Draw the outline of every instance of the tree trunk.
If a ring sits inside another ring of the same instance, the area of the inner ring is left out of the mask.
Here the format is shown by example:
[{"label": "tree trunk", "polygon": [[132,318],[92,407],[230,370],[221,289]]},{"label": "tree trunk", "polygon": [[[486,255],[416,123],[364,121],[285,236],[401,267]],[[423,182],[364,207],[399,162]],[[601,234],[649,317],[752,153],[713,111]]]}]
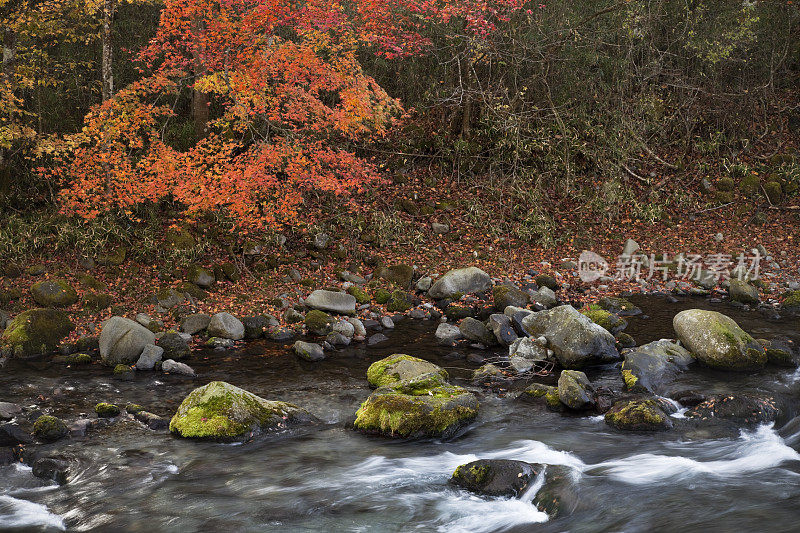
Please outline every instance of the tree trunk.
[{"label": "tree trunk", "polygon": [[[209,118],[209,98],[207,94],[193,88],[192,93],[192,113],[194,124],[194,129],[198,140],[204,138],[207,133],[207,125]],[[196,48],[193,52],[193,68],[196,81],[203,75],[204,71],[200,50]],[[196,32],[199,36],[202,27],[202,23],[200,19],[196,18],[194,23]],[[200,42],[199,37],[197,41]]]},{"label": "tree trunk", "polygon": [[113,10],[113,0],[104,0],[103,7],[102,49],[102,64],[101,68],[102,84],[102,100],[105,101],[112,97],[114,92],[113,65],[113,53],[111,29]]}]

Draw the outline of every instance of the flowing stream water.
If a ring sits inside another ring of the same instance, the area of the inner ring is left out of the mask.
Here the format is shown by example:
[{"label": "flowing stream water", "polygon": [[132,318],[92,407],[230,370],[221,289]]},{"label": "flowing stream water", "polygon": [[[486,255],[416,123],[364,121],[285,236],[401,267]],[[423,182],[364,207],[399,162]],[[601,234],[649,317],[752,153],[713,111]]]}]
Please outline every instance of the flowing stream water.
[{"label": "flowing stream water", "polygon": [[[453,441],[399,441],[364,435],[346,428],[359,405],[370,393],[364,373],[371,362],[395,352],[409,353],[447,367],[455,383],[463,384],[477,364],[465,362],[462,352],[436,345],[433,322],[402,320],[381,347],[351,346],[316,364],[299,360],[282,346],[256,341],[237,351],[197,353],[191,363],[200,376],[196,381],[144,371],[131,382],[114,381],[100,365],[73,369],[46,362],[13,361],[0,373],[0,401],[43,405],[66,421],[92,415],[95,402],[137,403],[158,414],[169,417],[190,390],[212,380],[224,380],[269,399],[292,401],[319,416],[325,424],[239,445],[181,440],[124,418],[81,439],[66,439],[48,446],[73,458],[72,479],[62,487],[34,477],[26,465],[0,466],[0,531],[389,531],[534,531],[538,532],[661,531],[800,531],[800,419],[793,419],[800,404],[800,370],[769,368],[757,373],[734,374],[693,369],[680,376],[687,386],[708,392],[767,392],[787,405],[778,423],[724,431],[692,423],[653,435],[612,430],[601,417],[565,415],[488,390],[474,389],[481,402],[481,414],[469,431]],[[575,511],[552,519],[529,503],[542,478],[520,499],[478,497],[447,483],[456,466],[480,458],[504,458],[569,467],[574,477]],[[681,310],[694,307],[713,308],[731,316],[758,339],[782,335],[800,337],[799,319],[768,320],[759,314],[692,298],[670,303],[660,297],[633,298],[650,318],[629,318],[628,332],[641,344],[673,336],[672,317]],[[586,371],[597,385],[620,388],[619,368]],[[500,351],[478,352],[489,358]]]}]

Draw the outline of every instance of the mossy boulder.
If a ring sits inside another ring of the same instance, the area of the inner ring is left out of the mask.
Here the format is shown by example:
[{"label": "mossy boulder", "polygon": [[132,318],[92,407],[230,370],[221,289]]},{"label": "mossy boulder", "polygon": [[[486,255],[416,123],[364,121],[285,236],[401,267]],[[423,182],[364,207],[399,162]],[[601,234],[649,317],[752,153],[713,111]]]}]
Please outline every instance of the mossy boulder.
[{"label": "mossy boulder", "polygon": [[669,416],[655,399],[649,398],[645,399],[622,400],[614,404],[605,415],[605,422],[616,429],[635,431],[655,431],[672,429],[673,425]]},{"label": "mossy boulder", "polygon": [[683,347],[666,339],[662,339],[639,347],[625,354],[621,370],[626,389],[633,392],[648,392],[665,396],[670,394],[672,382],[677,375],[687,369],[694,361],[692,354]]},{"label": "mossy boulder", "polygon": [[565,368],[579,368],[586,365],[607,363],[619,359],[619,354],[616,349],[616,342],[612,334],[569,305],[563,305],[552,309],[530,314],[524,317],[522,321],[522,326],[529,335],[535,337],[543,336],[547,339],[549,348],[553,350],[555,356],[561,366]]},{"label": "mossy boulder", "polygon": [[753,198],[759,193],[761,184],[758,176],[754,174],[748,174],[742,178],[740,182],[739,189],[743,196],[749,198]]},{"label": "mossy boulder", "polygon": [[744,280],[734,279],[730,279],[729,283],[728,294],[731,301],[751,305],[757,305],[759,301],[759,293],[756,287]]},{"label": "mossy boulder", "polygon": [[398,289],[392,292],[386,306],[387,311],[392,312],[402,312],[406,311],[412,307],[412,303],[410,295],[406,291]]},{"label": "mossy boulder", "polygon": [[68,365],[76,366],[87,365],[92,363],[92,358],[89,354],[83,353],[75,353],[73,354],[58,356],[54,357],[52,361],[56,363],[60,363]]},{"label": "mossy boulder", "polygon": [[614,335],[615,335],[627,327],[627,322],[618,316],[608,311],[595,307],[593,307],[581,312],[595,323],[599,325]]},{"label": "mossy boulder", "polygon": [[604,297],[599,299],[596,304],[599,308],[620,316],[633,316],[641,314],[643,312],[639,308],[627,299],[618,297]]},{"label": "mossy boulder", "polygon": [[208,293],[204,290],[198,286],[192,283],[187,281],[181,283],[176,287],[177,291],[183,294],[188,294],[192,298],[199,300],[203,300],[208,297]]},{"label": "mossy boulder", "polygon": [[412,266],[407,264],[398,264],[390,266],[376,269],[376,273],[378,277],[386,280],[392,283],[398,287],[404,289],[410,288],[414,273],[414,270]]},{"label": "mossy boulder", "polygon": [[324,312],[319,310],[311,310],[306,315],[303,321],[307,329],[311,332],[317,335],[326,335],[329,331],[333,320],[331,316]]},{"label": "mossy boulder", "polygon": [[113,304],[113,299],[111,295],[107,293],[99,293],[93,292],[85,295],[83,299],[83,304],[86,309],[97,310],[101,310],[109,308]]},{"label": "mossy boulder", "polygon": [[390,291],[382,288],[378,288],[375,292],[375,302],[382,305],[388,303],[392,295]]},{"label": "mossy boulder", "polygon": [[103,418],[111,418],[120,415],[120,408],[116,405],[104,402],[100,403],[96,404],[94,410],[98,417]]},{"label": "mossy boulder", "polygon": [[168,249],[181,250],[190,250],[196,246],[196,240],[186,229],[180,228],[170,228],[165,233],[165,244]]},{"label": "mossy boulder", "polygon": [[241,440],[255,434],[283,429],[290,425],[315,421],[315,418],[308,411],[289,403],[277,401],[269,401],[247,391],[225,382],[214,381],[191,392],[182,402],[169,424],[170,431],[177,436],[185,438],[230,441]]},{"label": "mossy boulder", "polygon": [[558,400],[558,396],[557,387],[536,383],[532,383],[520,393],[519,398],[521,400],[531,402],[545,401],[545,397],[549,394],[555,394],[556,400]]},{"label": "mossy boulder", "polygon": [[361,305],[370,303],[371,298],[368,292],[362,288],[355,285],[351,285],[353,286],[348,287],[347,292],[355,298],[357,303]]},{"label": "mossy boulder", "polygon": [[530,298],[528,294],[517,288],[504,285],[495,285],[492,290],[495,310],[502,313],[506,307],[511,306],[524,308],[528,305]]},{"label": "mossy boulder", "polygon": [[482,495],[493,496],[520,497],[535,480],[542,470],[541,465],[535,465],[522,461],[503,459],[482,459],[458,466],[451,477],[451,483],[465,489]]},{"label": "mossy boulder", "polygon": [[559,291],[560,286],[554,277],[549,275],[544,274],[540,274],[535,277],[536,284],[540,287],[546,287],[553,291]]},{"label": "mossy boulder", "polygon": [[15,317],[7,326],[0,339],[3,351],[7,351],[16,357],[28,357],[52,352],[58,347],[61,341],[75,328],[65,311],[53,309],[34,309],[22,313]]},{"label": "mossy boulder", "polygon": [[376,387],[381,387],[390,386],[404,380],[414,379],[420,376],[432,373],[438,374],[446,381],[448,377],[448,373],[439,366],[419,358],[404,354],[394,354],[371,364],[367,371],[367,379],[371,386]]},{"label": "mossy boulder", "polygon": [[778,337],[762,343],[766,348],[768,360],[770,364],[783,367],[796,368],[800,362],[798,358],[798,347],[795,341],[787,337]]},{"label": "mossy boulder", "polygon": [[56,417],[48,415],[42,415],[33,423],[33,435],[40,440],[47,442],[52,442],[60,439],[64,437],[68,434],[68,429],[64,421]]},{"label": "mossy boulder", "polygon": [[162,356],[164,360],[168,359],[179,360],[187,358],[191,356],[191,348],[186,340],[174,331],[168,331],[158,339],[158,346],[164,350]]},{"label": "mossy boulder", "polygon": [[115,249],[105,254],[103,254],[97,257],[97,263],[104,266],[120,266],[125,262],[127,255],[127,250],[124,246],[120,246]]},{"label": "mossy boulder", "polygon": [[0,288],[0,306],[4,306],[8,305],[13,302],[19,300],[23,297],[23,291],[18,287],[10,287],[6,289]]},{"label": "mossy boulder", "polygon": [[717,181],[716,185],[719,190],[724,191],[732,191],[735,187],[735,183],[733,179],[729,177],[722,177]]},{"label": "mossy boulder", "polygon": [[66,280],[60,279],[44,280],[32,285],[30,290],[32,296],[36,303],[44,307],[68,307],[78,301],[78,296],[76,291]]},{"label": "mossy boulder", "polygon": [[694,356],[698,362],[712,368],[736,371],[747,371],[763,367],[767,360],[766,350],[748,334],[740,328],[734,320],[718,312],[696,309],[679,312],[673,319],[673,326],[681,342]]},{"label": "mossy boulder", "polygon": [[478,415],[478,402],[475,396],[461,387],[441,383],[442,376],[432,373],[414,379],[399,381],[388,387],[380,387],[363,403],[356,413],[355,428],[370,433],[378,433],[385,436],[407,438],[451,438],[459,434]]},{"label": "mossy boulder", "polygon": [[187,272],[187,281],[192,284],[204,289],[208,289],[212,287],[216,281],[216,278],[212,270],[200,266],[196,264],[189,265]]},{"label": "mossy boulder", "polygon": [[572,370],[563,370],[559,377],[557,390],[559,401],[572,410],[585,410],[593,407],[596,402],[594,389],[587,377],[583,372]]},{"label": "mossy boulder", "polygon": [[764,190],[768,199],[771,204],[778,204],[781,202],[783,194],[782,188],[780,183],[776,181],[769,181],[764,184]]},{"label": "mossy boulder", "polygon": [[783,300],[782,304],[782,308],[786,311],[795,314],[800,314],[800,290],[795,290],[787,294]]}]

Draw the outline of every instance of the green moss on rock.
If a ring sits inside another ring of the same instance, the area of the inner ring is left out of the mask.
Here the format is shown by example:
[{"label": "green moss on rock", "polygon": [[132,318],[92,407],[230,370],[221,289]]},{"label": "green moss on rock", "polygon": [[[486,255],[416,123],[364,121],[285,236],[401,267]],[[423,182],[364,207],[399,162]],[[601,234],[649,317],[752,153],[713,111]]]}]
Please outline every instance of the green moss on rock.
[{"label": "green moss on rock", "polygon": [[170,422],[170,431],[180,437],[197,439],[226,440],[236,440],[247,437],[255,433],[286,428],[289,424],[313,421],[314,417],[304,410],[290,403],[266,400],[254,394],[225,382],[215,381],[192,391],[183,401]]},{"label": "green moss on rock", "polygon": [[53,309],[34,309],[20,314],[11,321],[0,338],[0,345],[16,357],[28,357],[52,352],[57,348],[61,340],[73,330],[74,326],[64,311]]},{"label": "green moss on rock", "polygon": [[43,441],[50,442],[58,440],[64,437],[68,434],[68,429],[66,425],[63,421],[56,417],[48,415],[42,415],[33,423],[33,435],[37,438]]},{"label": "green moss on rock", "polygon": [[374,387],[380,387],[389,386],[404,380],[412,379],[419,376],[431,373],[439,374],[445,381],[448,377],[448,373],[440,367],[434,364],[419,358],[404,354],[395,354],[375,362],[371,364],[367,371],[367,381]]},{"label": "green moss on rock", "polygon": [[304,323],[308,330],[318,335],[323,335],[327,333],[329,327],[333,320],[329,314],[319,310],[311,310],[306,315],[304,319]]},{"label": "green moss on rock", "polygon": [[374,293],[375,300],[377,303],[382,305],[387,303],[391,299],[392,293],[387,290],[382,288],[378,288]]},{"label": "green moss on rock", "polygon": [[411,297],[404,291],[399,289],[392,292],[387,304],[387,311],[392,312],[402,312],[406,311],[412,307]]},{"label": "green moss on rock", "polygon": [[655,399],[639,399],[637,400],[625,400],[615,403],[605,416],[605,422],[617,429],[639,431],[653,431],[664,430],[672,428],[672,421]]},{"label": "green moss on rock", "polygon": [[98,417],[103,418],[111,418],[119,415],[120,411],[119,407],[113,404],[103,402],[96,404],[94,410]]},{"label": "green moss on rock", "polygon": [[371,298],[368,292],[360,287],[353,285],[347,289],[347,293],[355,297],[358,304],[367,304],[371,302]]},{"label": "green moss on rock", "polygon": [[32,285],[30,290],[33,298],[38,304],[44,307],[68,307],[78,301],[78,295],[74,288],[64,279],[56,279],[52,280],[43,280]]},{"label": "green moss on rock", "polygon": [[616,315],[610,312],[592,305],[589,309],[581,312],[595,323],[599,325],[611,333],[614,334],[625,328],[627,324],[625,321]]}]

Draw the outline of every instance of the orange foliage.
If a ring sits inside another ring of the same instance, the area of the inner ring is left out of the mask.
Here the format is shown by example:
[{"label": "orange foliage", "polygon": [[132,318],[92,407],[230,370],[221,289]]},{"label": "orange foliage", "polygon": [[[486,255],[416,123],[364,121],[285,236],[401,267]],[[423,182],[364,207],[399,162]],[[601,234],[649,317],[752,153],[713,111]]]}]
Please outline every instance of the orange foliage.
[{"label": "orange foliage", "polygon": [[[417,31],[425,21],[446,22],[455,16],[464,18],[466,29],[479,34],[491,27],[491,18],[519,7],[515,0],[440,2],[362,0],[346,5],[330,0],[310,0],[300,3],[289,0],[167,0],[156,36],[140,56],[154,74],[128,87],[87,115],[83,131],[64,140],[55,172],[64,185],[60,195],[64,211],[90,219],[110,210],[130,214],[135,206],[164,199],[175,200],[187,216],[220,211],[232,217],[244,231],[297,221],[309,191],[322,191],[342,196],[377,179],[376,168],[353,152],[358,145],[382,137],[402,112],[401,105],[363,72],[355,53],[366,45],[389,57],[419,53],[427,44]],[[170,104],[189,89],[208,95],[213,109],[207,132],[191,148],[181,151],[165,143],[163,131],[176,117]]]}]

